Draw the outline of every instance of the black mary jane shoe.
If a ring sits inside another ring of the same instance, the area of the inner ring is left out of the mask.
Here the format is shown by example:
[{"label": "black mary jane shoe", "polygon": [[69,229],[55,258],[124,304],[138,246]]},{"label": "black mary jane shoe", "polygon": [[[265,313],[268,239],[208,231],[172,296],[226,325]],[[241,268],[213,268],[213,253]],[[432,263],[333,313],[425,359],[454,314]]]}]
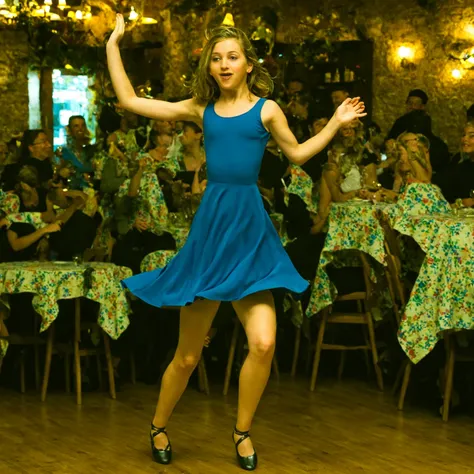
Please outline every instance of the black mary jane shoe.
[{"label": "black mary jane shoe", "polygon": [[235,444],[236,452],[237,459],[238,463],[242,469],[249,471],[255,470],[258,462],[257,454],[255,451],[252,455],[245,457],[240,455],[238,451],[239,445],[245,440],[250,437],[249,431],[242,432],[234,428],[234,433],[240,437],[236,444],[233,435],[233,440]]},{"label": "black mary jane shoe", "polygon": [[167,432],[165,427],[161,428],[156,427],[152,422],[151,425],[150,440],[151,442],[152,454],[154,461],[160,464],[170,464],[172,457],[172,451],[171,444],[168,438],[168,446],[164,449],[159,449],[155,447],[154,442],[154,438],[161,433],[163,433],[168,437]]}]

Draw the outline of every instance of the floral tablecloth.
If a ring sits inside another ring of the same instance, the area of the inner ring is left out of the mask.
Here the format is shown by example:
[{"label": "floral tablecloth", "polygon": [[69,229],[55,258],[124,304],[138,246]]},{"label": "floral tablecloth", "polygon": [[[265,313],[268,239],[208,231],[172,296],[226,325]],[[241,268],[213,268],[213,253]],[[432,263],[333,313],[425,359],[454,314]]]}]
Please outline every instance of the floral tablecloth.
[{"label": "floral tablecloth", "polygon": [[381,264],[385,263],[384,234],[378,216],[379,211],[388,212],[393,205],[382,203],[375,203],[364,201],[353,201],[344,203],[332,203],[328,219],[328,232],[322,252],[312,290],[310,301],[306,311],[306,316],[312,316],[333,303],[338,294],[335,287],[330,281],[325,269],[335,258],[335,252],[346,250],[360,250],[370,255]]},{"label": "floral tablecloth", "polygon": [[401,346],[413,362],[417,363],[432,350],[440,338],[441,333],[446,330],[474,329],[474,214],[449,215],[413,216],[398,224],[397,230],[414,238],[426,254],[425,258],[401,322],[398,336]]},{"label": "floral tablecloth", "polygon": [[100,303],[98,322],[107,334],[116,340],[125,330],[129,324],[130,307],[125,292],[119,281],[132,275],[132,271],[125,267],[120,267],[110,263],[95,262],[78,265],[71,262],[13,262],[0,264],[0,295],[26,292],[35,294],[33,301],[33,308],[42,317],[41,331],[46,330],[57,317],[59,312],[57,300],[84,297]]},{"label": "floral tablecloth", "polygon": [[49,225],[42,220],[41,213],[37,212],[23,212],[21,213],[15,213],[7,215],[7,220],[11,223],[25,223],[33,225],[37,230]]},{"label": "floral tablecloth", "polygon": [[451,208],[449,204],[442,194],[440,188],[435,185],[428,183],[411,183],[400,195],[396,204],[392,206],[387,213],[391,221],[392,228],[396,228],[397,224],[403,225],[406,219],[409,221],[409,217],[415,215],[429,215],[436,214],[451,213]]}]

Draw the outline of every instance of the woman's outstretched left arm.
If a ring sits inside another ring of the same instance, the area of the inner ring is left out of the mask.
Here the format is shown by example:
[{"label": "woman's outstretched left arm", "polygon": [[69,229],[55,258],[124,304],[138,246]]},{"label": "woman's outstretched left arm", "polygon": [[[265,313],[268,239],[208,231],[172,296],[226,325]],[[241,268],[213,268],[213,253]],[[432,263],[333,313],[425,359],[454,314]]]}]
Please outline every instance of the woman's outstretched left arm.
[{"label": "woman's outstretched left arm", "polygon": [[355,119],[366,116],[364,104],[357,98],[352,99],[348,98],[340,105],[326,126],[320,133],[301,144],[298,143],[294,135],[290,129],[286,118],[283,112],[276,102],[272,101],[267,101],[262,111],[262,118],[263,122],[287,158],[293,163],[301,166],[312,157],[316,155],[326,147],[335,135],[341,126],[351,122]]}]

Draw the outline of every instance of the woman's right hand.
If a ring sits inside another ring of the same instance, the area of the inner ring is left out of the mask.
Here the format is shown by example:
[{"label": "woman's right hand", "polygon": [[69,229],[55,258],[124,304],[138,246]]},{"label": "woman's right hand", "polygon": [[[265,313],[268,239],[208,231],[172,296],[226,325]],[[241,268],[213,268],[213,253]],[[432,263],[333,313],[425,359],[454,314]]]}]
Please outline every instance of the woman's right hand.
[{"label": "woman's right hand", "polygon": [[57,232],[61,230],[61,224],[57,222],[53,223],[52,223],[46,226],[44,229],[45,234],[48,234]]},{"label": "woman's right hand", "polygon": [[116,24],[115,28],[110,37],[108,41],[108,44],[114,45],[118,45],[120,41],[124,35],[125,31],[125,25],[123,15],[117,13],[116,18]]}]

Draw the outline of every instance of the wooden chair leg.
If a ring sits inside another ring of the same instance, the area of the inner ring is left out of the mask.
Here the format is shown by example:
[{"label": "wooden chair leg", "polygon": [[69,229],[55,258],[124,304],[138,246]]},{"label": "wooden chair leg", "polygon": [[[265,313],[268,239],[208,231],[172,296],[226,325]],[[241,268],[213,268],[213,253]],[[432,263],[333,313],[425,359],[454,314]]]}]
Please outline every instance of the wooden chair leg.
[{"label": "wooden chair leg", "polygon": [[374,368],[378,387],[382,392],[384,388],[383,381],[383,376],[382,371],[378,363],[378,356],[375,338],[375,334],[372,317],[371,313],[367,313],[367,324],[371,349]]},{"label": "wooden chair leg", "polygon": [[404,403],[407,390],[409,384],[410,376],[413,365],[410,360],[407,360],[405,366],[402,385],[400,392],[398,404],[398,410],[402,411],[404,407]]},{"label": "wooden chair leg", "polygon": [[64,361],[65,367],[64,365],[65,375],[65,387],[66,393],[70,393],[71,389],[70,384],[71,377],[70,379],[70,359],[69,354],[67,351],[64,355]]},{"label": "wooden chair leg", "polygon": [[104,390],[104,386],[102,372],[102,368],[100,355],[98,352],[96,356],[97,373],[99,386],[101,391]]},{"label": "wooden chair leg", "polygon": [[25,357],[26,359],[25,352],[24,348],[21,352],[20,357],[20,390],[23,395],[26,391],[25,374]]},{"label": "wooden chair leg", "polygon": [[314,391],[316,383],[319,367],[321,354],[324,335],[328,316],[328,311],[323,309],[321,322],[320,327],[318,333],[315,351],[311,380],[310,385],[310,390]]},{"label": "wooden chair leg", "polygon": [[211,394],[210,393],[209,385],[206,368],[204,358],[202,355],[198,365],[200,384],[200,389],[207,395]]},{"label": "wooden chair leg", "polygon": [[115,400],[116,398],[115,382],[114,375],[114,370],[111,351],[110,346],[110,342],[109,337],[104,331],[104,340],[105,352],[107,363],[109,382],[109,389],[111,398]]},{"label": "wooden chair leg", "polygon": [[81,372],[80,349],[79,345],[81,337],[80,326],[81,313],[80,304],[80,298],[75,298],[75,325],[74,348],[75,370],[76,399],[78,405],[82,405],[82,381]]},{"label": "wooden chair leg", "polygon": [[291,377],[295,377],[296,373],[299,355],[301,338],[301,327],[296,327],[295,341],[293,357],[291,372]]},{"label": "wooden chair leg", "polygon": [[35,379],[35,389],[38,391],[40,388],[41,381],[40,366],[40,362],[39,345],[35,343],[34,346],[34,359]]},{"label": "wooden chair leg", "polygon": [[132,349],[130,352],[130,374],[132,386],[136,384],[136,367],[134,353]]},{"label": "wooden chair leg", "polygon": [[274,354],[272,361],[272,365],[273,373],[274,373],[278,383],[280,380],[280,376],[278,360],[276,354]]},{"label": "wooden chair leg", "polygon": [[240,322],[237,318],[234,325],[234,327],[231,341],[231,345],[229,351],[228,359],[225,376],[223,394],[227,395],[230,382],[235,353],[236,348],[239,334],[240,326]]},{"label": "wooden chair leg", "polygon": [[403,361],[397,373],[395,381],[392,388],[391,395],[394,396],[396,395],[398,390],[401,386],[405,371],[406,367],[405,365],[406,361]]},{"label": "wooden chair leg", "polygon": [[370,337],[369,339],[368,331],[366,326],[362,326],[361,325],[365,343],[368,349],[364,350],[364,356],[366,367],[367,373],[367,377],[370,378],[371,374],[371,365],[369,359],[369,353],[371,350]]},{"label": "wooden chair leg", "polygon": [[341,382],[344,369],[346,356],[346,351],[342,350],[340,356],[340,360],[338,368],[338,371],[337,378],[339,382],[340,380]]},{"label": "wooden chair leg", "polygon": [[43,379],[41,391],[41,400],[43,403],[46,399],[47,392],[50,374],[53,347],[54,335],[54,322],[48,330],[48,334],[46,346],[45,362],[44,369]]},{"label": "wooden chair leg", "polygon": [[449,416],[450,403],[452,394],[453,382],[454,369],[455,359],[455,343],[451,335],[445,333],[445,340],[447,356],[446,364],[445,369],[445,378],[444,397],[442,419],[447,423]]}]

